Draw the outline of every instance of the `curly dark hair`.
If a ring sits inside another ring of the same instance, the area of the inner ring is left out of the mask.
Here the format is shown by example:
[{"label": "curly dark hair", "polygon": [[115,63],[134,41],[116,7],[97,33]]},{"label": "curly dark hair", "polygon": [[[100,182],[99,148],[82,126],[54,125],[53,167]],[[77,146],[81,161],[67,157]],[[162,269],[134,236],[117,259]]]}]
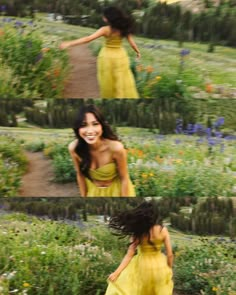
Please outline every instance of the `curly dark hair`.
[{"label": "curly dark hair", "polygon": [[73,128],[75,135],[78,140],[78,143],[75,149],[75,151],[81,159],[80,165],[80,169],[83,175],[88,178],[91,179],[89,174],[89,170],[91,165],[91,158],[88,145],[84,139],[79,135],[79,130],[83,125],[84,120],[87,113],[92,113],[98,121],[102,126],[102,137],[107,139],[114,140],[119,140],[117,136],[112,130],[110,126],[106,120],[105,119],[103,115],[97,107],[93,105],[85,105],[80,108],[80,109],[77,117],[74,123],[74,127]]},{"label": "curly dark hair", "polygon": [[118,29],[121,33],[122,36],[125,37],[131,33],[133,33],[134,22],[132,18],[126,15],[122,10],[117,7],[110,6],[110,7],[105,8],[103,13],[111,27],[111,28],[116,29]]},{"label": "curly dark hair", "polygon": [[150,240],[150,230],[154,225],[158,224],[162,226],[162,223],[157,202],[153,200],[149,201],[145,201],[143,202],[135,208],[127,211],[120,212],[114,216],[112,216],[109,222],[109,227],[113,232],[113,234],[118,235],[121,239],[128,236],[132,236],[135,240],[133,242],[137,241],[139,244],[144,236],[148,236],[148,242],[153,245],[153,244]]}]

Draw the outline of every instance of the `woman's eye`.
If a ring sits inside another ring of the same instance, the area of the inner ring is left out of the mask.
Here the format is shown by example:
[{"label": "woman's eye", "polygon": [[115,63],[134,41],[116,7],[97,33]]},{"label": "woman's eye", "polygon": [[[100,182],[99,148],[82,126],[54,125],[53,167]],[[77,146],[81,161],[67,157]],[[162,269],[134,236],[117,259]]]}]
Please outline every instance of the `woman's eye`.
[{"label": "woman's eye", "polygon": [[97,122],[94,122],[93,125],[99,125],[101,123]]}]

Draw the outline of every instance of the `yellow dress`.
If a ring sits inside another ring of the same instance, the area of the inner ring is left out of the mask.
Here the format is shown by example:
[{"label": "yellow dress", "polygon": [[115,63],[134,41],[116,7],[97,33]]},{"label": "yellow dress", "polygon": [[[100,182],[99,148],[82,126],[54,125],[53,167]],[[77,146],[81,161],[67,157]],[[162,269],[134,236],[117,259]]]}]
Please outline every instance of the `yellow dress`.
[{"label": "yellow dress", "polygon": [[100,94],[101,98],[140,98],[136,89],[135,79],[132,72],[130,66],[129,58],[126,51],[122,46],[122,38],[118,35],[114,36],[106,37],[106,41],[105,44],[99,53],[97,63],[97,72],[98,80],[100,88]]},{"label": "yellow dress", "polygon": [[[112,184],[107,187],[99,187],[93,183],[90,179],[86,178],[87,194],[88,197],[120,197],[121,195],[121,184],[120,177],[119,177],[116,165],[113,161],[96,169],[90,169],[89,172],[90,176],[92,180],[104,181],[113,179],[112,180]],[[130,179],[129,180],[129,191],[127,197],[135,197],[135,192],[134,188]]]},{"label": "yellow dress", "polygon": [[168,265],[166,256],[161,252],[162,240],[158,239],[154,239],[155,248],[146,241],[142,242],[138,247],[138,253],[132,259],[126,268],[122,271],[117,280],[113,282],[109,282],[105,295],[172,295],[173,291],[172,270]]}]

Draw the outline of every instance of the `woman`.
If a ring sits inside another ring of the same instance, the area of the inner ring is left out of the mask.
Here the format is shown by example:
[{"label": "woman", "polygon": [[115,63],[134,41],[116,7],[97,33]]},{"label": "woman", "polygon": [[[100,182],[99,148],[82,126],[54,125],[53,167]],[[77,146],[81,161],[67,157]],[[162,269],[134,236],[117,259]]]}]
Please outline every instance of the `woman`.
[{"label": "woman", "polygon": [[109,7],[104,10],[104,15],[103,20],[109,25],[101,27],[101,28],[91,35],[76,40],[63,42],[60,46],[61,49],[90,42],[100,37],[105,37],[105,44],[98,55],[97,66],[97,76],[100,87],[100,94],[101,98],[138,98],[134,77],[130,69],[129,59],[126,51],[122,46],[122,39],[126,38],[133,49],[136,53],[138,58],[141,56],[138,48],[131,35],[132,27],[132,20],[124,14],[121,10],[115,7]]},{"label": "woman", "polygon": [[[137,208],[123,212],[111,218],[109,225],[109,227],[121,236],[131,236],[131,242],[126,255],[117,269],[111,274],[109,276],[108,280],[109,284],[105,295],[171,295],[173,291],[172,271],[173,261],[173,256],[169,233],[166,227],[163,227],[160,221],[158,221],[159,216],[158,212],[157,205],[154,201],[149,202],[145,201],[138,206]],[[166,257],[161,251],[162,244],[165,244],[166,253]],[[137,248],[137,255],[134,254]]]},{"label": "woman", "polygon": [[77,179],[81,196],[105,197],[135,196],[135,192],[129,177],[127,166],[127,156],[123,144],[118,139],[111,129],[98,109],[93,105],[92,105],[82,107],[75,123],[74,130],[77,139],[69,144],[69,151],[73,160],[76,171]]}]

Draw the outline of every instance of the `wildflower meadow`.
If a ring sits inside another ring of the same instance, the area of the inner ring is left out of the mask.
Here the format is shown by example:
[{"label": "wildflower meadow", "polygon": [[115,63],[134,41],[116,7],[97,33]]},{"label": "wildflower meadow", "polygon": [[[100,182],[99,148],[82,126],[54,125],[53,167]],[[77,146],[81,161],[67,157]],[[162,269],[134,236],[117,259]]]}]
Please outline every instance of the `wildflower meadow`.
[{"label": "wildflower meadow", "polygon": [[[104,294],[107,284],[107,277],[117,267],[125,253],[128,245],[128,240],[121,240],[111,234],[102,216],[88,214],[85,222],[81,217],[81,209],[76,220],[65,219],[55,220],[48,218],[51,205],[45,210],[45,216],[39,217],[22,213],[7,212],[2,204],[0,214],[0,238],[2,247],[0,249],[1,258],[0,263],[1,272],[0,279],[0,291],[2,295],[13,294],[29,295],[34,294],[82,294]],[[175,257],[174,272],[175,292],[180,295],[184,294],[231,295],[235,294],[235,241],[227,237],[189,235],[169,227]],[[92,208],[93,199],[86,206]],[[94,204],[98,209],[103,206]],[[118,206],[122,206],[121,199]],[[37,202],[44,203],[43,199]],[[127,200],[124,201],[127,207]],[[58,202],[54,202],[56,207]]]}]

